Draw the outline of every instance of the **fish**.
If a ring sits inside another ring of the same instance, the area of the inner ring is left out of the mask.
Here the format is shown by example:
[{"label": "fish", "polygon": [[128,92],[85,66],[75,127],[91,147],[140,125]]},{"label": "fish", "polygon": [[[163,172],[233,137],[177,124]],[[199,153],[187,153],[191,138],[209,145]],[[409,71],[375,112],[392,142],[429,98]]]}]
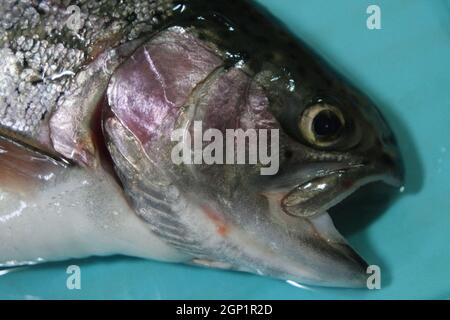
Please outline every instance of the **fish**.
[{"label": "fish", "polygon": [[[393,131],[375,104],[301,40],[292,35],[263,8],[251,1],[154,0],[114,1],[21,1],[1,0],[0,37],[0,252],[0,267],[11,267],[92,256],[125,255],[161,261],[252,273],[307,285],[338,287],[366,287],[368,263],[354,250],[336,228],[328,212],[351,195],[364,192],[364,186],[377,182],[400,188],[403,180],[403,162]],[[260,148],[253,161],[241,161],[229,150],[238,145],[247,160]],[[194,161],[173,161],[180,153]],[[198,126],[205,133],[196,138]],[[227,159],[217,157],[223,152]]]}]

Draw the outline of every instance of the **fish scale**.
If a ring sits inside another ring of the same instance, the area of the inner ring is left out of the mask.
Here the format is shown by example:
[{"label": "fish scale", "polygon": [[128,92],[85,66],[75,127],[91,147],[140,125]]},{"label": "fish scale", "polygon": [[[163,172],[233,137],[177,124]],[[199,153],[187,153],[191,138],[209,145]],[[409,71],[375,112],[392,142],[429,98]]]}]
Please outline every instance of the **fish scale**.
[{"label": "fish scale", "polygon": [[[0,1],[4,14],[0,19],[0,134],[8,139],[0,142],[0,251],[0,265],[18,265],[99,255],[120,254],[162,260],[241,270],[306,284],[346,287],[364,287],[367,279],[367,264],[336,230],[328,210],[361,187],[376,181],[399,187],[402,179],[402,163],[392,132],[374,103],[334,71],[307,45],[294,37],[251,0],[97,1]],[[207,157],[228,151],[230,143],[245,154],[257,145],[259,160],[237,161],[234,149],[225,162],[208,163]],[[203,129],[214,129],[214,142],[201,132],[190,137],[200,121]],[[250,129],[258,139],[244,142],[235,134]],[[204,149],[201,153],[192,150],[192,142]],[[186,159],[193,153],[195,164]],[[33,154],[47,154],[37,160]],[[228,130],[235,131],[229,141]],[[266,175],[263,169],[275,169]],[[79,10],[79,22],[74,15]]]},{"label": "fish scale", "polygon": [[[76,84],[73,80],[73,76],[96,56],[105,46],[114,46],[138,38],[144,33],[150,32],[167,19],[172,13],[172,0],[155,0],[113,1],[109,0],[91,1],[22,1],[0,0],[0,9],[2,13],[0,19],[0,76],[0,134],[9,135],[13,134],[20,140],[25,137],[30,143],[39,145],[36,141],[46,140],[46,125],[50,116]],[[80,8],[80,27],[72,31],[66,24],[71,15],[66,9],[73,4]]]}]

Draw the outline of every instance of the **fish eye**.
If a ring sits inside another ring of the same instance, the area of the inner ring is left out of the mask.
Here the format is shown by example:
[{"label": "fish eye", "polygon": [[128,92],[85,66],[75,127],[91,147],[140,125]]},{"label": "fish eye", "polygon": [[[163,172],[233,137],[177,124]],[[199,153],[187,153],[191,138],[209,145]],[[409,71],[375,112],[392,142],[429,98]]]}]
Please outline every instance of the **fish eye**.
[{"label": "fish eye", "polygon": [[344,116],[338,108],[328,104],[315,104],[304,110],[298,121],[298,126],[303,137],[310,143],[316,146],[323,147],[329,147],[335,145],[340,139],[346,124]]}]

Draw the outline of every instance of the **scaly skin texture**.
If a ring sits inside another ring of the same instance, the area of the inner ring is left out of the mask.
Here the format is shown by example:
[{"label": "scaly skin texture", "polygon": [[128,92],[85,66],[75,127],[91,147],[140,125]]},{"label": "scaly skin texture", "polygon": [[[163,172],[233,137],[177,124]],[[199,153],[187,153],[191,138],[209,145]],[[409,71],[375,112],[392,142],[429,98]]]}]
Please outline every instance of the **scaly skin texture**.
[{"label": "scaly skin texture", "polygon": [[[0,247],[0,261],[42,261],[35,256],[41,253],[47,260],[61,259],[70,254],[77,256],[118,253],[241,270],[316,285],[361,287],[366,283],[366,264],[335,229],[326,211],[365,184],[376,181],[397,182],[401,181],[401,162],[392,132],[374,104],[332,70],[306,46],[269,19],[248,1],[205,0],[126,2],[98,1],[62,3],[6,3],[2,35],[1,108],[1,133],[87,168],[69,166],[54,178],[52,186],[39,190],[39,201],[28,207],[43,226],[38,238],[24,246],[28,228],[35,226],[21,212],[6,214],[0,227],[10,231],[0,233],[5,239]],[[193,131],[196,121],[203,121],[204,129],[216,129],[222,134],[228,129],[278,129],[279,170],[272,175],[261,175],[263,162],[249,164],[177,164],[171,156],[175,144],[170,135],[177,129],[183,129],[182,147],[192,147],[183,134]],[[47,237],[47,216],[40,213],[54,193],[61,198],[63,206],[73,209],[61,217],[59,209],[54,209],[52,221],[59,233],[55,238]],[[80,6],[82,19],[76,32],[67,27],[65,9],[71,3]],[[77,243],[77,250],[68,250],[57,242]],[[10,146],[2,157],[0,144],[0,160],[11,162]],[[111,207],[119,206],[121,215],[111,216]],[[20,198],[19,210],[26,210],[27,199]],[[18,11],[23,10],[25,19],[16,19]],[[72,208],[73,197],[79,200]]]},{"label": "scaly skin texture", "polygon": [[[383,142],[384,134],[390,135],[382,118],[375,116],[374,106],[361,95],[357,95],[325,66],[313,61],[304,67],[308,72],[295,69],[297,65],[314,57],[301,47],[292,47],[292,53],[306,59],[294,64],[282,52],[268,57],[258,43],[250,42],[254,51],[248,60],[230,61],[228,53],[247,49],[237,46],[242,25],[235,24],[226,37],[223,30],[230,30],[221,20],[210,16],[198,23],[192,22],[185,27],[177,25],[161,31],[137,50],[116,70],[109,83],[103,121],[105,137],[116,171],[133,208],[146,221],[153,232],[173,247],[191,256],[193,263],[219,266],[313,284],[337,286],[364,286],[366,279],[366,263],[351,249],[335,229],[326,211],[361,186],[370,182],[398,178],[397,154],[385,154],[392,142]],[[279,131],[279,154],[280,172],[265,177],[260,174],[262,163],[240,165],[174,163],[172,156],[175,145],[170,136],[177,128],[183,132],[182,146],[191,151],[191,139],[184,138],[187,131],[194,135],[195,121],[202,121],[203,130],[216,129],[225,137],[227,129],[274,129]],[[326,106],[316,99],[332,100],[351,126],[343,128],[342,133],[332,146],[326,148],[307,142],[303,132],[310,129],[298,127],[298,119],[304,119],[305,111]],[[316,74],[301,81],[315,67]],[[297,86],[291,86],[292,78]]]},{"label": "scaly skin texture", "polygon": [[[51,148],[47,123],[52,114],[76,88],[79,84],[73,79],[75,75],[107,48],[113,47],[138,38],[143,34],[150,33],[172,14],[172,0],[144,0],[122,1],[107,0],[93,1],[26,1],[0,0],[0,132],[39,147],[43,145]],[[79,25],[71,29],[67,22],[74,16],[66,9],[73,4],[80,8],[80,16]]]}]

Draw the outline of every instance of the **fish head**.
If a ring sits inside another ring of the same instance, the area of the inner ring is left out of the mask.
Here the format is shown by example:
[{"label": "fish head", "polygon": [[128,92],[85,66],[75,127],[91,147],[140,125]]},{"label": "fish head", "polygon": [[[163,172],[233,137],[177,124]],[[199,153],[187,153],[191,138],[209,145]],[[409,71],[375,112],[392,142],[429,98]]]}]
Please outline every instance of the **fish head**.
[{"label": "fish head", "polygon": [[268,189],[267,194],[277,194],[277,190],[286,196],[280,201],[284,211],[294,216],[307,217],[327,210],[364,185],[373,182],[382,181],[389,185],[401,187],[404,174],[401,156],[392,130],[373,102],[341,78],[324,72],[320,81],[301,82],[308,88],[291,88],[291,80],[283,84],[273,84],[272,80],[263,79],[261,85],[268,94],[269,103],[268,108],[279,125],[280,133],[279,169],[278,174],[257,179],[257,183]]},{"label": "fish head", "polygon": [[373,103],[332,72],[314,55],[302,46],[290,47],[288,51],[279,46],[268,54],[262,47],[251,54],[249,59],[239,59],[230,64],[229,53],[215,38],[215,33],[202,33],[202,29],[173,26],[155,35],[116,70],[110,82],[103,117],[103,128],[116,171],[135,210],[163,240],[192,257],[192,263],[251,272],[306,284],[345,287],[361,287],[366,285],[366,263],[348,244],[335,228],[326,211],[369,182],[382,181],[399,186],[402,179],[401,161],[392,132]]}]

